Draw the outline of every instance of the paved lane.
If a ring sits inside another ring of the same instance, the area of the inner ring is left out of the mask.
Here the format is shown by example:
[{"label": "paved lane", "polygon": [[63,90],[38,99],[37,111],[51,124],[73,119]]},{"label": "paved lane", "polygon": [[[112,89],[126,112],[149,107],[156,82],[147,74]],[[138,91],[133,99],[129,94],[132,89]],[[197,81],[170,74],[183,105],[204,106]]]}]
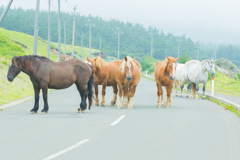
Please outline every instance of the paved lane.
[{"label": "paved lane", "polygon": [[[76,112],[80,102],[78,93],[75,86],[65,90],[51,92],[49,95],[50,104],[49,102],[50,109],[47,115],[38,114],[34,115],[28,114],[33,105],[33,101],[29,101],[19,105],[0,112],[0,155],[1,159],[43,159],[50,156],[54,156],[61,151],[64,153],[54,158],[57,159],[114,160],[165,159],[192,159],[196,160],[201,159],[238,160],[240,156],[240,118],[234,114],[209,101],[172,97],[172,105],[169,109],[164,108],[156,109],[157,93],[155,82],[142,78],[137,90],[134,109],[130,110],[125,108],[118,110],[116,106],[94,107],[82,114]],[[108,87],[107,92],[106,100],[108,104],[112,97],[112,89]],[[123,115],[126,115],[114,126],[109,125]],[[91,139],[82,144],[81,142],[87,139]],[[43,106],[42,99],[40,105]],[[76,145],[79,141],[81,145]]]}]

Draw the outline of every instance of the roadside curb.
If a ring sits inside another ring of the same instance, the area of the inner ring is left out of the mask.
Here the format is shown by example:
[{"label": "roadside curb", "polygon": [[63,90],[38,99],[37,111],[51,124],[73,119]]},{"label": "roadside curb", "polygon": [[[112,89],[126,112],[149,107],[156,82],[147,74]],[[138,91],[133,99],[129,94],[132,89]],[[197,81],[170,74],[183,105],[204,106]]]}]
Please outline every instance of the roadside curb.
[{"label": "roadside curb", "polygon": [[14,101],[7,104],[5,104],[0,106],[0,110],[2,110],[6,109],[10,107],[12,107],[19,104],[29,100],[35,97],[33,96],[31,96],[20,100]]},{"label": "roadside curb", "polygon": [[[14,101],[0,106],[0,111],[6,109],[17,105],[30,100],[34,98],[34,96],[29,96],[31,97],[26,97],[26,98]],[[49,88],[48,93],[54,90],[55,89],[50,89]],[[40,93],[39,96],[40,98],[42,95],[42,93]]]},{"label": "roadside curb", "polygon": [[[234,108],[238,111],[240,111],[240,105],[235,103],[236,102],[233,102],[223,98],[215,96],[211,96],[210,94],[205,93],[205,95],[210,101],[211,99],[219,101],[227,105],[233,105],[233,109]],[[142,75],[153,80],[156,80],[151,76],[150,76]],[[202,92],[198,92],[200,96],[201,94],[202,96]],[[186,90],[185,87],[183,90],[187,91]]]}]

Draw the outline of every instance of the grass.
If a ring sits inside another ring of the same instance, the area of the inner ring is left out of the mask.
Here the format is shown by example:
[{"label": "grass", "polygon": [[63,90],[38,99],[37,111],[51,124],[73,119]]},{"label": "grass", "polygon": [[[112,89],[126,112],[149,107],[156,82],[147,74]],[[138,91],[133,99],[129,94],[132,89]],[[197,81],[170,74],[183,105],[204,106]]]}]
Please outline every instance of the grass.
[{"label": "grass", "polygon": [[[33,47],[33,36],[28,35],[26,34],[13,31],[9,31],[2,28],[0,28],[0,105],[2,105],[10,102],[28,97],[34,95],[34,91],[29,76],[22,72],[15,78],[13,82],[9,82],[6,77],[7,75],[9,64],[14,56],[28,55],[32,55]],[[38,55],[47,57],[47,44],[44,40],[40,39],[42,40],[38,40],[38,46],[37,53]],[[89,48],[83,48],[83,56],[85,60],[89,52]],[[54,61],[56,61],[58,57],[59,56],[55,55],[51,52],[50,55],[50,59]],[[80,56],[81,52],[81,47],[77,46],[74,47],[75,50]],[[28,47],[25,49],[20,45],[12,41],[16,41]],[[71,52],[71,45],[67,45],[67,52]],[[98,52],[98,50],[92,48],[92,52]],[[55,43],[51,43],[52,46],[57,46],[57,44]],[[64,46],[62,43],[62,51],[64,51]]]},{"label": "grass", "polygon": [[209,100],[215,103],[224,107],[226,111],[227,110],[228,110],[236,114],[240,117],[240,111],[238,111],[232,106],[234,105],[228,105],[221,102],[217,100],[213,99]]}]

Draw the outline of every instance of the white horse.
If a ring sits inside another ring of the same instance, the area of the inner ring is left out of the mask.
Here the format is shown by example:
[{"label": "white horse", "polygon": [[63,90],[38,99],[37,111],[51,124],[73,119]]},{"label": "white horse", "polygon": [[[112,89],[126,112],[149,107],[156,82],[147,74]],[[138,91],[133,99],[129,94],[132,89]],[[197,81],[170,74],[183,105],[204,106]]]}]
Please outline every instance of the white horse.
[{"label": "white horse", "polygon": [[[199,83],[203,83],[203,94],[202,98],[205,99],[205,87],[208,79],[208,75],[207,70],[211,75],[213,78],[215,75],[215,66],[213,61],[207,60],[203,60],[201,63],[197,64],[192,64],[188,71],[188,75],[190,90],[192,86],[193,88],[193,94],[196,90],[196,94],[195,98],[198,99]],[[193,83],[193,85],[190,84]]]},{"label": "white horse", "polygon": [[[175,95],[178,96],[178,93],[177,90],[179,86],[181,90],[179,96],[180,97],[182,97],[182,92],[184,85],[184,84],[188,82],[188,70],[191,66],[193,64],[197,64],[201,62],[197,60],[191,60],[189,61],[184,64],[178,64],[176,70],[176,76],[175,80],[176,79],[174,83],[175,83],[176,93]],[[185,97],[189,97],[189,87],[188,85],[187,96]]]}]

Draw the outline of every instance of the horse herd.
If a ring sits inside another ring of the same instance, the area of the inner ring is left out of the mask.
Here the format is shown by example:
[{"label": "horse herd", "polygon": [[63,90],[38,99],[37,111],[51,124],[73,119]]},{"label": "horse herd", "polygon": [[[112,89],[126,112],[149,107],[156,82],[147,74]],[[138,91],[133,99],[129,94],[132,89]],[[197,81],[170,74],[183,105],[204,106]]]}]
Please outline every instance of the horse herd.
[{"label": "horse herd", "polygon": [[[106,86],[112,86],[113,90],[113,97],[110,103],[113,107],[116,103],[118,93],[119,99],[117,108],[127,107],[128,109],[132,109],[134,105],[134,97],[136,89],[141,77],[140,70],[140,64],[136,59],[126,55],[123,60],[119,60],[107,63],[100,57],[90,58],[87,57],[88,64],[78,59],[72,59],[61,62],[54,62],[47,58],[35,55],[29,55],[27,56],[13,57],[13,58],[9,66],[7,77],[10,82],[22,71],[29,76],[34,88],[35,96],[35,101],[33,109],[29,112],[36,114],[39,108],[39,94],[41,88],[43,93],[44,107],[41,112],[45,115],[48,111],[49,107],[47,97],[48,89],[64,89],[70,87],[74,82],[76,86],[81,98],[80,108],[78,110],[79,114],[85,111],[87,107],[86,99],[88,98],[89,110],[92,104],[94,96],[93,87],[95,88],[95,105],[105,106]],[[181,90],[180,96],[182,96],[182,90],[185,83],[188,82],[188,90],[193,89],[194,96],[198,98],[198,92],[195,96],[195,91],[198,91],[199,87],[199,83],[204,83],[203,90],[204,92],[208,76],[207,71],[209,71],[214,78],[215,73],[213,61],[207,60],[201,62],[194,60],[190,61],[185,64],[178,64],[177,62],[178,58],[168,57],[163,61],[159,61],[155,67],[155,78],[157,86],[157,94],[158,98],[157,105],[159,107],[164,106],[169,107],[171,104],[171,93],[175,82],[175,87],[180,86]],[[100,104],[98,97],[98,85],[102,85],[102,100]],[[167,100],[165,104],[163,98],[163,91],[162,86],[165,86],[167,93]],[[178,95],[177,90],[176,91],[176,95]]]}]

